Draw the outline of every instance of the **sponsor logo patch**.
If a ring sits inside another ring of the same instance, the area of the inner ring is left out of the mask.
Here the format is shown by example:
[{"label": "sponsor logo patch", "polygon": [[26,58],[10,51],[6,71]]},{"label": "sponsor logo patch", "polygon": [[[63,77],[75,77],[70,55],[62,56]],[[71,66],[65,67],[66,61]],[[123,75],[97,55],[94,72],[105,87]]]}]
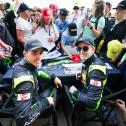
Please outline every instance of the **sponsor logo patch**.
[{"label": "sponsor logo patch", "polygon": [[84,70],[83,69],[82,76],[82,82],[85,86],[86,84],[86,78],[87,72]]},{"label": "sponsor logo patch", "polygon": [[101,87],[101,81],[95,80],[96,79],[91,79],[90,82],[90,84],[94,86]]},{"label": "sponsor logo patch", "polygon": [[40,114],[41,113],[36,113],[31,116],[33,117],[30,117],[30,120],[25,122],[24,126],[28,126],[34,121],[35,121]]},{"label": "sponsor logo patch", "polygon": [[18,94],[17,97],[17,101],[24,101],[30,99],[31,94],[29,93],[26,93],[22,94]]}]

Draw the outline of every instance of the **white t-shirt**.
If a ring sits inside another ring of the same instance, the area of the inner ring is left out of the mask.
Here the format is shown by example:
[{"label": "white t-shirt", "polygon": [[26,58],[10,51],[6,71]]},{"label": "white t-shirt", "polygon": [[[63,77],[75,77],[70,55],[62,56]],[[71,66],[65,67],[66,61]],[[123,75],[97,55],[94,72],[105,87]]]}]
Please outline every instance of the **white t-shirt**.
[{"label": "white t-shirt", "polygon": [[16,29],[18,29],[24,31],[24,37],[27,42],[31,37],[32,33],[32,24],[31,26],[30,22],[27,21],[27,20],[20,17],[19,17],[16,22]]},{"label": "white t-shirt", "polygon": [[[55,43],[54,41],[56,40],[58,39],[59,35],[58,31],[55,25],[54,24],[55,33],[52,26],[50,26],[50,36],[49,35],[49,30],[47,25],[45,25],[45,29],[41,27],[38,27],[35,32],[31,37],[32,39],[36,39],[40,41],[41,43],[42,41],[43,46],[47,48],[49,50],[51,50],[54,46],[55,48]],[[49,37],[53,38],[54,40],[53,42],[49,42],[48,43],[48,39]]]}]

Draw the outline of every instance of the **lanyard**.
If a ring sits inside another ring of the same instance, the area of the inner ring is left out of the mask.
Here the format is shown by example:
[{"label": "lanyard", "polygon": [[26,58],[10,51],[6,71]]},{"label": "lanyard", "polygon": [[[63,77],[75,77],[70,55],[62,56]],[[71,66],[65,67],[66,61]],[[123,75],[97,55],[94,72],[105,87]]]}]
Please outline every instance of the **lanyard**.
[{"label": "lanyard", "polygon": [[46,31],[49,35],[50,37],[50,25],[48,25],[49,30],[49,34],[48,32],[45,27],[44,25],[45,32]]}]

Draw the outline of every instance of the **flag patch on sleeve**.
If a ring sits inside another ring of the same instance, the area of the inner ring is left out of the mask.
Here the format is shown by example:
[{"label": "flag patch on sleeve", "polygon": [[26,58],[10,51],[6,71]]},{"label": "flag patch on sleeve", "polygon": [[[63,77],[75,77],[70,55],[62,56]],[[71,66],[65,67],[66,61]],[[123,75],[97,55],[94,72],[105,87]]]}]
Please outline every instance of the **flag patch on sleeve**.
[{"label": "flag patch on sleeve", "polygon": [[95,80],[96,79],[91,79],[90,82],[90,84],[94,86],[101,87],[101,81]]},{"label": "flag patch on sleeve", "polygon": [[17,97],[17,101],[24,101],[30,99],[31,94],[29,93],[26,93],[22,94],[18,94]]}]

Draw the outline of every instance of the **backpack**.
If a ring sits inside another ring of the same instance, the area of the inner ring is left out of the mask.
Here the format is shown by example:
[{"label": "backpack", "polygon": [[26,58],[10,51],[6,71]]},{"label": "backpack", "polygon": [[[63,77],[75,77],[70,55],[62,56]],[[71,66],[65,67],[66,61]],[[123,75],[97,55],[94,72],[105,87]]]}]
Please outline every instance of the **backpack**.
[{"label": "backpack", "polygon": [[[94,40],[94,41],[96,48],[96,54],[99,54],[102,47],[104,43],[105,36],[108,22],[109,22],[108,18],[105,18],[105,26],[102,31],[99,37]],[[97,18],[95,22],[91,22],[94,23],[95,23],[95,28],[97,31],[98,22],[101,16]],[[89,20],[93,17],[92,14],[89,18]]]},{"label": "backpack", "polygon": [[[95,23],[95,29],[97,30],[98,23],[100,18],[102,17],[100,15],[98,18],[97,17],[95,22],[91,21],[93,23]],[[93,16],[92,17],[92,14],[89,18],[90,21]]]}]

